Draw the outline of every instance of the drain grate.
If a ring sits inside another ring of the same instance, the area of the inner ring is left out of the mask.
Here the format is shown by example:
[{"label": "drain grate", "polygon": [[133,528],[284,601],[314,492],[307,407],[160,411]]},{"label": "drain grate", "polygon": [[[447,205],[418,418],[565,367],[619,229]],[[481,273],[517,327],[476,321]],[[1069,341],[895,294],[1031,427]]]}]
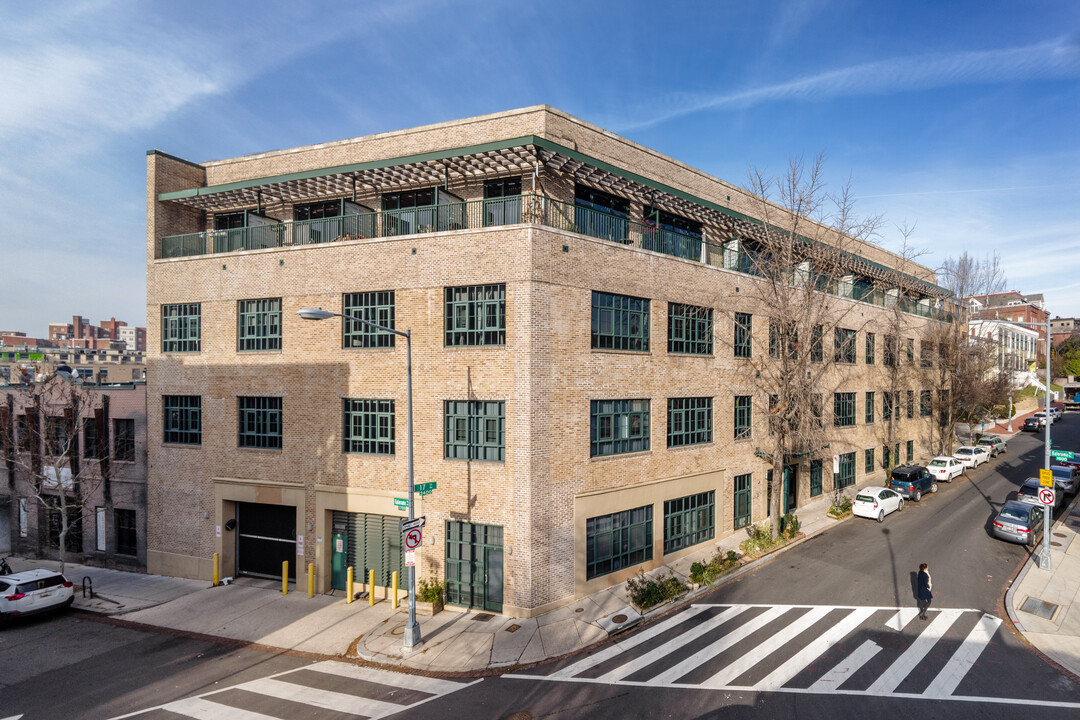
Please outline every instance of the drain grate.
[{"label": "drain grate", "polygon": [[521,628],[518,624],[513,624],[506,628],[505,629],[506,631],[512,633]]},{"label": "drain grate", "polygon": [[474,616],[473,620],[479,622],[486,622],[492,619],[493,615],[488,613],[480,613]]},{"label": "drain grate", "polygon": [[1050,603],[1034,597],[1027,597],[1020,608],[1023,611],[1051,621],[1059,608],[1057,604]]}]

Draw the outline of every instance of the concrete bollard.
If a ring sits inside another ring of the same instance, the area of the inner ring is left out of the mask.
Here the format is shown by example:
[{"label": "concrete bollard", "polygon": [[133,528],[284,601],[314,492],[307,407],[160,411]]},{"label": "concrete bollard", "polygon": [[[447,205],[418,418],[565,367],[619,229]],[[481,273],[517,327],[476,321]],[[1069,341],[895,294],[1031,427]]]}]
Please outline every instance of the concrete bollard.
[{"label": "concrete bollard", "polygon": [[354,570],[352,566],[348,566],[347,569],[346,585],[347,603],[352,603],[354,599]]},{"label": "concrete bollard", "polygon": [[212,585],[215,587],[220,584],[220,557],[219,553],[213,553],[213,562]]},{"label": "concrete bollard", "polygon": [[392,608],[396,610],[399,606],[398,592],[399,584],[399,573],[395,570],[392,574]]},{"label": "concrete bollard", "polygon": [[369,606],[374,606],[375,603],[374,592],[373,592],[375,580],[375,570],[369,570],[368,591],[368,600]]},{"label": "concrete bollard", "polygon": [[314,563],[309,563],[308,568],[308,595],[309,599],[314,597],[315,573],[315,567]]},{"label": "concrete bollard", "polygon": [[287,596],[288,588],[288,573],[289,561],[282,561],[282,594]]}]

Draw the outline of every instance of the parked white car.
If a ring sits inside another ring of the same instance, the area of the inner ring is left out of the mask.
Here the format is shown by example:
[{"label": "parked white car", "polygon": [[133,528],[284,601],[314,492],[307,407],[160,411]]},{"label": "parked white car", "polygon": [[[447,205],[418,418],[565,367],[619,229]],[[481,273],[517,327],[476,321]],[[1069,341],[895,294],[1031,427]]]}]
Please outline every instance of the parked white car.
[{"label": "parked white car", "polygon": [[0,576],[0,620],[5,621],[14,616],[35,614],[68,607],[72,604],[74,597],[73,584],[60,573],[42,568]]},{"label": "parked white car", "polygon": [[954,478],[962,474],[966,469],[963,463],[955,457],[947,456],[939,456],[930,461],[927,465],[928,471],[940,482],[944,482],[951,483]]},{"label": "parked white car", "polygon": [[1049,410],[1052,421],[1056,422],[1056,421],[1061,419],[1062,415],[1062,410],[1055,406],[1051,406]]},{"label": "parked white car", "polygon": [[875,519],[879,522],[883,521],[886,515],[903,509],[904,503],[903,497],[889,488],[871,486],[864,488],[857,493],[852,508],[853,514],[857,516]]},{"label": "parked white car", "polygon": [[[1034,413],[1031,417],[1039,420],[1040,426],[1044,426],[1047,424],[1046,420],[1047,416],[1045,411],[1039,411]],[[1049,424],[1053,424],[1054,420],[1053,414],[1050,414]]]},{"label": "parked white car", "polygon": [[952,455],[963,464],[965,468],[975,468],[984,463],[988,462],[990,458],[990,454],[985,448],[977,446],[964,446],[957,448]]}]

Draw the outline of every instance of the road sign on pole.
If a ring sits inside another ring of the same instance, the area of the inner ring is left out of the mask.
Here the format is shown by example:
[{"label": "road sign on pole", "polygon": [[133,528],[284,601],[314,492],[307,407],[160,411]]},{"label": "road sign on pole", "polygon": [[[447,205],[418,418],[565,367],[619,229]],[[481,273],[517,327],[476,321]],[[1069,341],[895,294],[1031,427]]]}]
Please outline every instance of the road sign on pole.
[{"label": "road sign on pole", "polygon": [[1076,453],[1070,451],[1060,450],[1051,450],[1051,457],[1056,460],[1061,461],[1070,461],[1075,459]]},{"label": "road sign on pole", "polygon": [[1053,488],[1053,479],[1052,472],[1047,469],[1040,469],[1039,472],[1040,486]]},{"label": "road sign on pole", "polygon": [[412,528],[404,531],[404,543],[406,550],[413,551],[422,544],[422,532],[420,528]]},{"label": "road sign on pole", "polygon": [[426,516],[421,516],[413,519],[401,519],[399,524],[400,529],[403,534],[412,529],[422,529],[426,523]]},{"label": "road sign on pole", "polygon": [[394,504],[396,508],[400,510],[406,510],[409,506],[409,501],[405,498],[394,498]]},{"label": "road sign on pole", "polygon": [[422,495],[426,495],[429,494],[436,489],[437,483],[433,481],[431,482],[421,483],[415,484],[415,492]]},{"label": "road sign on pole", "polygon": [[1039,493],[1039,499],[1041,503],[1047,506],[1051,506],[1055,504],[1055,491],[1051,488],[1040,488]]}]

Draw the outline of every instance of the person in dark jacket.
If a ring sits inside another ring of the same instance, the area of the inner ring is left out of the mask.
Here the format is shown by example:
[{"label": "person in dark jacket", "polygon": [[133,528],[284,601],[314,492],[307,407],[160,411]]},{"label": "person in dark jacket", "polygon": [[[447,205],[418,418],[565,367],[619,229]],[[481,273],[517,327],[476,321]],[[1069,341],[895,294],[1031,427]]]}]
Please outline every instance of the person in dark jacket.
[{"label": "person in dark jacket", "polygon": [[928,564],[922,563],[919,567],[917,590],[917,596],[920,619],[927,620],[927,611],[933,598],[932,589],[932,580],[928,568]]}]

